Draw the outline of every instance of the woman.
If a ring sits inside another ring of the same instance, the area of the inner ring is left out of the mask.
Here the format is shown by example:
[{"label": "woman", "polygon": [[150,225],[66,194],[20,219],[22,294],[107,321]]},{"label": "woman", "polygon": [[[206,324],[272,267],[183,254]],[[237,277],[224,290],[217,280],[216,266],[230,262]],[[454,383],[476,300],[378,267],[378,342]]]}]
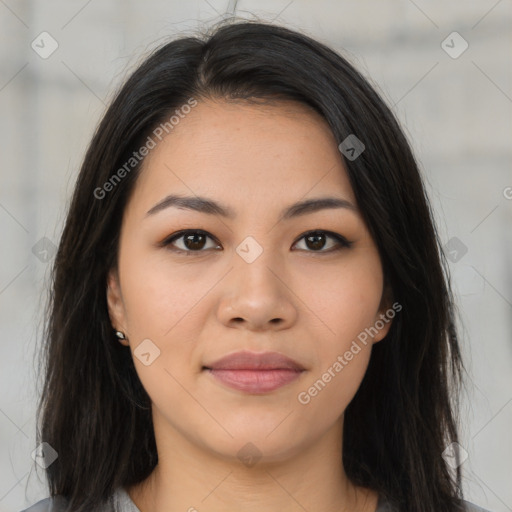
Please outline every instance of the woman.
[{"label": "woman", "polygon": [[447,512],[478,509],[462,499],[456,404],[462,365],[454,319],[454,309],[446,266],[417,164],[393,114],[364,78],[344,58],[322,44],[289,29],[264,23],[223,23],[203,38],[182,38],[164,45],[150,56],[125,83],[107,111],[91,143],[78,178],[55,263],[52,297],[45,348],[45,384],[40,407],[40,443],[51,497],[27,510],[106,511],[256,511]]}]

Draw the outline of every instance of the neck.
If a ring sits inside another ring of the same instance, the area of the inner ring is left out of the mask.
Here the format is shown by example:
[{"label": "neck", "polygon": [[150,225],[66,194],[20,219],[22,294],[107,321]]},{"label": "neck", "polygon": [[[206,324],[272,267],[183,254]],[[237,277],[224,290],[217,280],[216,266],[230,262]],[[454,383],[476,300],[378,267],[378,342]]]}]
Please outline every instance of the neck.
[{"label": "neck", "polygon": [[141,512],[182,511],[195,512],[205,510],[209,512],[224,512],[231,509],[240,512],[295,512],[309,510],[324,512],[375,512],[378,499],[376,492],[355,486],[347,477],[342,465],[341,423],[327,433],[313,445],[296,448],[289,457],[270,461],[263,457],[253,465],[220,455],[199,447],[177,433],[170,435],[166,432],[165,439],[155,431],[159,458],[158,466],[145,481],[128,489],[128,493]]}]

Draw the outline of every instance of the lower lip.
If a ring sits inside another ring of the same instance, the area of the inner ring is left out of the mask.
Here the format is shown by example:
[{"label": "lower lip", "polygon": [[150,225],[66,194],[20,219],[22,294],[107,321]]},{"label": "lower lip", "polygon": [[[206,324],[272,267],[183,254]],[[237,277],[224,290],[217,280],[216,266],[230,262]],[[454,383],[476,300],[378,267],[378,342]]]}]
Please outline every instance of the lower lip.
[{"label": "lower lip", "polygon": [[267,370],[225,370],[205,369],[207,371],[224,384],[234,389],[250,393],[264,393],[273,391],[299,378],[301,371],[283,369]]}]

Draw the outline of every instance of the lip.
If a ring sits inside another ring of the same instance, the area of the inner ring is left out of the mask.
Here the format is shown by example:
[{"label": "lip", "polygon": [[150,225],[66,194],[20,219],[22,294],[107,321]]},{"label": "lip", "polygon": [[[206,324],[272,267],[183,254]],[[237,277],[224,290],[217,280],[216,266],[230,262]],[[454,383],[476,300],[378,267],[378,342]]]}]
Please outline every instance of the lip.
[{"label": "lip", "polygon": [[297,362],[279,352],[271,352],[257,353],[246,351],[242,351],[231,354],[203,367],[203,371],[207,371],[217,380],[231,388],[250,393],[265,393],[273,391],[299,378],[305,368]]},{"label": "lip", "polygon": [[228,355],[210,364],[205,365],[206,369],[223,370],[288,370],[303,371],[304,367],[292,359],[278,352],[264,352],[260,353],[247,351],[240,351]]}]

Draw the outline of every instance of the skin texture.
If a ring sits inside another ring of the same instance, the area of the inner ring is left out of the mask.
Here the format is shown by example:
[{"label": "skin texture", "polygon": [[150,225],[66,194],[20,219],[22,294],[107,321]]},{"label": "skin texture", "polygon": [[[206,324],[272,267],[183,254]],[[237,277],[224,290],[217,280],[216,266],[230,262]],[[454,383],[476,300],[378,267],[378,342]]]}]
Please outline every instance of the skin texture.
[{"label": "skin texture", "polygon": [[[298,401],[297,394],[308,389],[341,356],[364,329],[373,326],[390,305],[383,300],[383,273],[378,251],[361,217],[337,145],[329,127],[320,116],[303,105],[291,101],[263,107],[242,102],[201,101],[147,157],[123,216],[117,269],[109,274],[107,296],[112,325],[126,334],[125,344],[132,353],[143,340],[149,339],[161,353],[148,367],[134,356],[136,371],[151,399],[159,465],[146,481],[127,490],[141,512],[181,510],[258,512],[327,511],[375,512],[378,496],[372,491],[355,487],[346,477],[341,460],[344,410],[355,395],[367,368],[372,345],[385,337],[392,322],[388,322],[306,406]],[[295,381],[267,394],[251,394],[226,387],[201,368],[225,355],[243,349],[257,352],[278,351],[299,362],[307,369]],[[152,207],[171,193],[211,198],[234,209],[235,219],[171,207],[146,216]],[[279,222],[280,211],[296,201],[332,195],[350,201],[357,209],[325,209]],[[172,248],[188,250],[184,237],[165,247],[158,244],[181,229],[200,229],[210,233],[202,249],[185,253],[173,252]],[[317,247],[303,236],[312,229],[338,233],[354,244],[348,249],[329,236]],[[250,235],[264,251],[249,264],[235,250]],[[244,464],[237,453],[250,442],[261,456],[255,465]]]}]

